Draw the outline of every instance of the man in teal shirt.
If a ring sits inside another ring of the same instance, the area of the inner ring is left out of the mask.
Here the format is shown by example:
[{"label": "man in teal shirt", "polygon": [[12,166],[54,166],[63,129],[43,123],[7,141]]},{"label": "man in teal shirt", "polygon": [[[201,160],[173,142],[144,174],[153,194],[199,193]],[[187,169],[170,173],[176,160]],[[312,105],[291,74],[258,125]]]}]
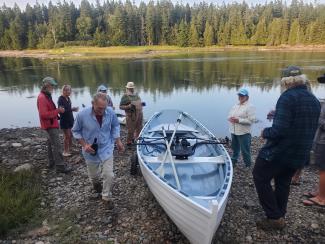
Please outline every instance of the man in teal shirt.
[{"label": "man in teal shirt", "polygon": [[[89,177],[97,193],[102,193],[102,200],[108,203],[112,203],[111,198],[111,186],[114,178],[113,167],[113,157],[114,143],[116,143],[119,152],[124,152],[124,147],[120,138],[120,128],[118,120],[112,108],[107,106],[107,99],[105,94],[101,93],[97,93],[94,97],[92,103],[92,107],[86,108],[77,114],[74,125],[72,129],[73,136],[76,138],[82,147],[82,152],[86,162]],[[103,183],[101,186],[101,179],[102,178]]]}]

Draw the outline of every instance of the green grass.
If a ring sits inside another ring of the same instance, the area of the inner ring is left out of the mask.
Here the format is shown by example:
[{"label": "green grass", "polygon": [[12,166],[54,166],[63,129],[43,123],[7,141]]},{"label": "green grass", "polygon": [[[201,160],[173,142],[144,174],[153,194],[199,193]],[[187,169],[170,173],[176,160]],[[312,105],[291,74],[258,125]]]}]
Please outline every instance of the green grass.
[{"label": "green grass", "polygon": [[6,172],[1,170],[0,173],[0,236],[6,235],[10,230],[18,227],[29,222],[29,221],[35,214],[36,210],[39,206],[40,188],[40,178],[38,172],[27,171],[15,173],[10,172]]},{"label": "green grass", "polygon": [[158,45],[154,46],[125,46],[103,47],[73,46],[69,46],[61,48],[51,49],[27,50],[25,52],[31,55],[40,55],[42,54],[50,58],[78,59],[106,58],[123,58],[152,57],[156,57],[179,54],[184,53],[206,52],[217,51],[223,50],[223,48],[218,46],[206,47],[184,47],[184,48],[176,46],[163,46]]},{"label": "green grass", "polygon": [[75,215],[77,211],[75,210],[71,210],[67,211],[63,211],[60,215],[60,219],[56,219],[52,220],[50,218],[50,224],[52,227],[51,234],[55,235],[56,237],[56,241],[59,243],[63,244],[67,244],[80,243],[81,235],[81,229],[77,224],[75,221]]}]

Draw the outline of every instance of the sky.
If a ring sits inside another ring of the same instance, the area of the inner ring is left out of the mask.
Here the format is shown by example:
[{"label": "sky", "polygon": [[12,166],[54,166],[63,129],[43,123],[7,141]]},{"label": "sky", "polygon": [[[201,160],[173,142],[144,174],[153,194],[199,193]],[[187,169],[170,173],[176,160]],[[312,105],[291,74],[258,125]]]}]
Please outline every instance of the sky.
[{"label": "sky", "polygon": [[[28,3],[33,6],[36,2],[37,1],[41,4],[43,3],[47,5],[50,0],[0,0],[0,6],[1,6],[5,3],[7,7],[11,7],[14,5],[15,1],[21,9],[25,9],[26,4]],[[194,3],[199,3],[203,1],[201,0],[170,0],[174,3],[178,3],[176,2],[187,4],[185,3],[190,3],[191,5]],[[231,2],[242,2],[243,0],[234,1],[220,0],[204,0],[204,2],[210,3],[212,2],[216,4],[221,4],[224,2],[228,3]],[[245,0],[246,3],[251,4],[255,4],[259,3],[264,4],[262,3],[273,1],[271,0]],[[81,0],[65,0],[68,2],[74,2],[77,6],[80,4]],[[317,3],[325,3],[325,0],[316,0]],[[304,0],[304,2],[316,2],[313,0]],[[142,0],[134,0],[132,0],[137,4]],[[290,4],[291,0],[282,0]],[[87,1],[95,3],[97,1],[93,0],[89,0]],[[59,2],[56,0],[52,0],[52,4],[53,3]],[[149,2],[149,0],[143,0],[145,2]],[[101,3],[105,0],[100,0]]]}]

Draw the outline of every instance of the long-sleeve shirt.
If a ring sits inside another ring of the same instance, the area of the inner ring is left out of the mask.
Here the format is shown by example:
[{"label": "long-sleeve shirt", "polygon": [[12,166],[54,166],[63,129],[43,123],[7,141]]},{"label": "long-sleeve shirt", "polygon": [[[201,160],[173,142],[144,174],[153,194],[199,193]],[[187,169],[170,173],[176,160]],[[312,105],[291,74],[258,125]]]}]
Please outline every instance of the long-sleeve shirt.
[{"label": "long-sleeve shirt", "polygon": [[251,133],[251,126],[255,121],[256,120],[255,115],[255,108],[250,104],[247,101],[242,104],[237,104],[233,106],[229,113],[228,118],[233,117],[238,118],[239,122],[237,123],[230,123],[229,128],[230,133],[237,135],[243,135],[249,133]]},{"label": "long-sleeve shirt", "polygon": [[51,95],[44,92],[41,92],[38,97],[37,100],[37,107],[39,112],[40,124],[42,129],[57,128],[59,128],[58,117],[59,111],[52,100]]},{"label": "long-sleeve shirt", "polygon": [[90,162],[97,163],[107,160],[113,156],[113,152],[115,140],[120,137],[120,126],[116,115],[112,108],[108,107],[105,111],[102,119],[102,123],[101,127],[97,120],[92,107],[88,107],[79,112],[76,117],[74,125],[72,131],[74,138],[79,139],[84,139],[87,144],[92,144],[97,137],[97,141],[98,147],[97,154],[94,156],[86,152],[82,149],[83,155],[86,161]]}]

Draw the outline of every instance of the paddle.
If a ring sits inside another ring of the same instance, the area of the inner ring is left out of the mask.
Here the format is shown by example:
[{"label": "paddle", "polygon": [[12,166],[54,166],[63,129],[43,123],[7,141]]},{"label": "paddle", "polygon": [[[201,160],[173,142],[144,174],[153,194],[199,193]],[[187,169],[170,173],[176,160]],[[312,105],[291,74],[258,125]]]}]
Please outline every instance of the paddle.
[{"label": "paddle", "polygon": [[[171,162],[173,171],[175,178],[177,186],[177,189],[180,190],[180,185],[176,169],[173,159],[170,149],[171,143],[173,139],[174,135],[175,134],[173,134],[169,144],[167,139],[165,139],[167,149],[165,153],[165,155],[169,154],[168,155],[169,157]],[[167,158],[167,156],[165,156],[165,157],[161,165],[162,167]],[[166,130],[165,132],[164,127],[162,127],[163,133],[166,138]],[[174,133],[175,132],[177,128],[175,127]],[[162,169],[163,170],[164,170],[163,166]]]},{"label": "paddle", "polygon": [[164,137],[167,149],[164,155],[162,163],[157,169],[156,172],[162,177],[164,177],[164,167],[163,167],[167,157],[168,151],[170,152],[170,147],[172,143],[174,137],[176,133],[177,129],[181,122],[181,119],[183,115],[182,112],[177,120],[174,131],[169,142],[168,141],[167,136],[166,138],[166,133],[163,127],[162,128],[164,135]]}]

